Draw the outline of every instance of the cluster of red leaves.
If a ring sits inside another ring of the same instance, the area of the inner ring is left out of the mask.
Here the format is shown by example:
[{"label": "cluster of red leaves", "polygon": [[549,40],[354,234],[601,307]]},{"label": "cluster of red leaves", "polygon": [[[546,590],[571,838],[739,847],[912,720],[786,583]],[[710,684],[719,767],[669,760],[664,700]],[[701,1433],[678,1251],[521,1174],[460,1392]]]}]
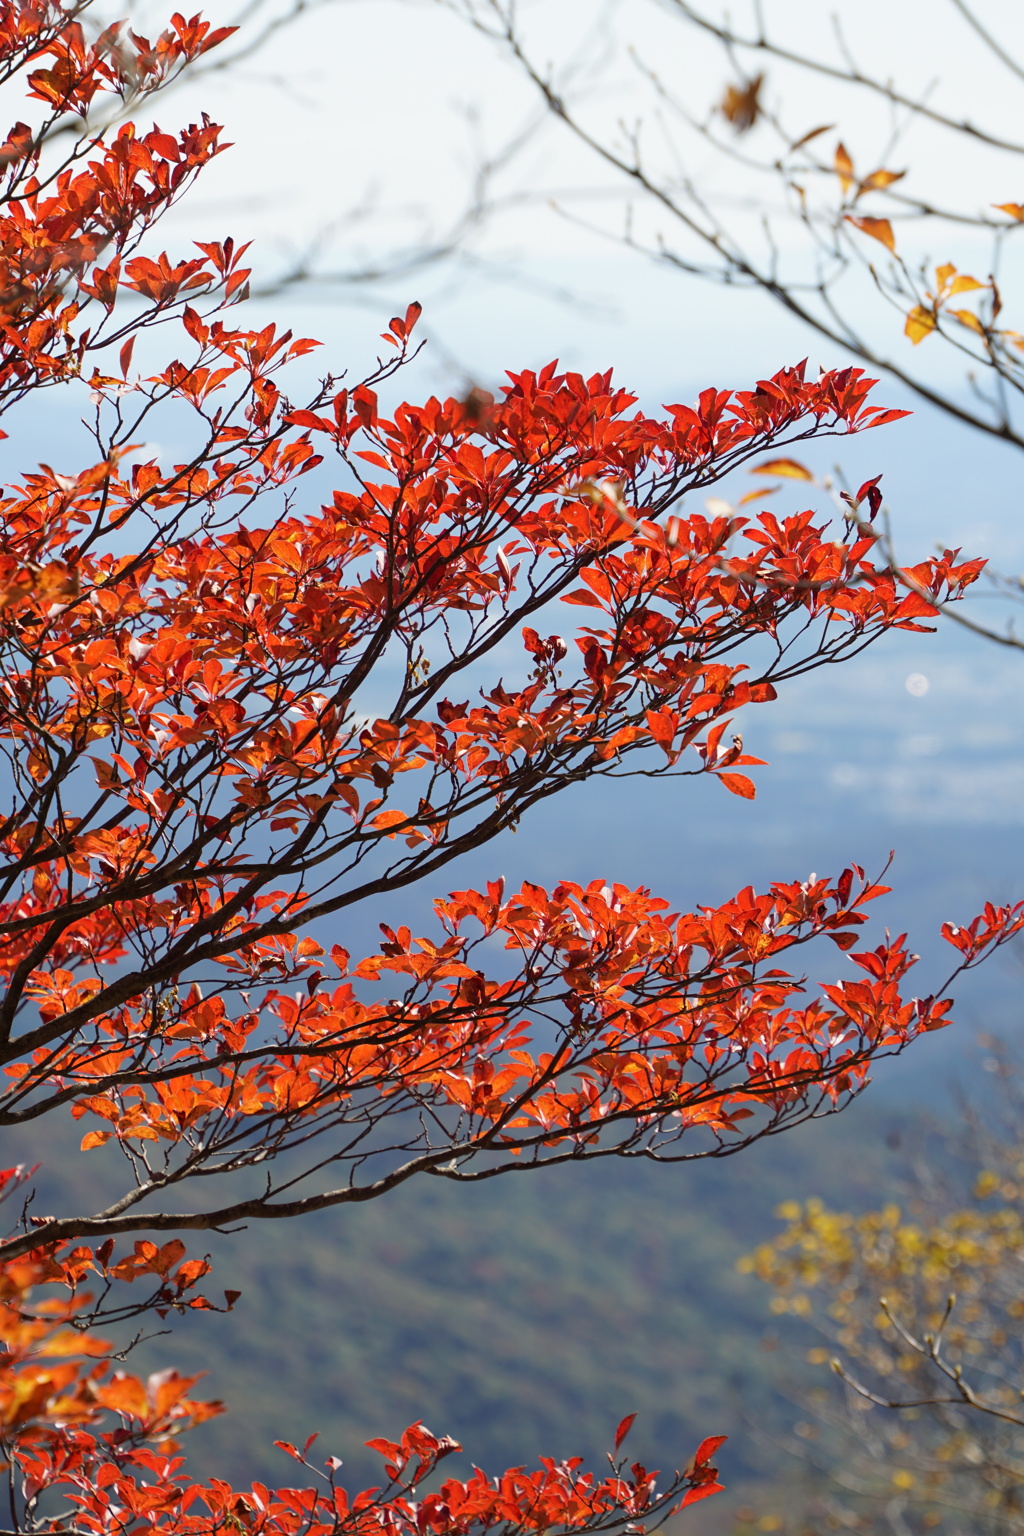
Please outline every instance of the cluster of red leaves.
[{"label": "cluster of red leaves", "polygon": [[[211,263],[191,262],[172,268],[135,253],[144,235],[219,150],[219,129],[207,119],[173,136],[156,129],[141,135],[127,122],[109,140],[89,130],[87,117],[104,95],[135,101],[155,92],[234,29],[213,29],[200,19],[175,15],[168,30],[152,42],[115,23],[90,44],[75,12],[45,0],[17,1],[0,6],[0,69],[5,77],[26,68],[29,100],[45,103],[49,113],[35,126],[18,121],[0,146],[0,401],[5,406],[31,388],[79,376],[89,353],[129,336],[134,327],[110,324],[118,287],[133,288],[167,308],[187,289],[209,288],[219,281]],[[80,136],[54,161],[50,141],[76,117],[82,120]]]},{"label": "cluster of red leaves", "polygon": [[[876,888],[858,872],[741,895],[716,911],[672,917],[644,890],[527,887],[508,904],[468,893],[437,905],[448,935],[438,942],[388,930],[381,954],[356,964],[336,945],[334,990],[313,923],[435,870],[512,825],[537,801],[595,774],[705,774],[752,798],[741,737],[722,743],[735,710],[771,699],[787,676],[846,657],[891,628],[915,628],[977,577],[981,563],[946,554],[915,568],[910,592],[872,560],[873,537],[855,515],[837,531],[811,514],[712,519],[674,514],[680,496],[779,441],[874,426],[896,414],[868,404],[870,382],[850,368],[808,382],[802,368],[650,418],[607,375],[515,374],[500,401],[433,401],[382,418],[371,383],[337,391],[328,379],[308,408],[286,402],[273,376],[313,343],[228,326],[185,305],[180,320],[195,355],[133,384],[93,375],[98,416],[114,411],[103,459],[75,477],[42,467],[1,500],[0,751],[6,742],[15,806],[0,827],[5,898],[0,905],[4,1090],[0,1115],[14,1125],[63,1105],[101,1119],[82,1147],[117,1141],[142,1162],[142,1191],[210,1175],[230,1142],[229,1175],[313,1138],[324,1124],[364,1128],[338,1160],[369,1173],[403,1149],[402,1172],[469,1173],[469,1162],[501,1153],[541,1160],[618,1149],[661,1151],[698,1126],[720,1147],[757,1108],[768,1113],[750,1138],[859,1087],[871,1059],[944,1022],[949,1003],[903,999],[898,984],[912,962],[900,940],[854,960],[867,979],[829,987],[805,1008],[792,1006],[804,979],[776,967],[781,952],[827,934],[848,949]],[[138,392],[142,416],[168,398],[189,406],[199,427],[198,451],[172,468],[127,459],[126,399]],[[313,511],[284,508],[262,527],[244,515],[259,497],[282,491],[321,462],[313,440],[328,438],[356,483]],[[271,1185],[265,1198],[174,1218],[181,1227],[365,1196],[352,1188],[280,1204]],[[51,1223],[52,1240],[147,1229],[137,1194],[124,1209]],[[178,268],[163,258],[132,284],[159,314],[179,299]],[[571,640],[522,623],[557,602],[601,614]],[[483,664],[520,632],[529,673],[517,682],[485,680]],[[473,952],[500,932],[519,963],[513,979],[488,978]],[[229,301],[240,279],[236,249],[203,246]],[[758,676],[730,657],[739,644],[769,637],[775,655]],[[415,305],[388,332],[402,363],[419,310]],[[358,983],[406,975],[403,994],[375,1001]],[[369,856],[403,838],[383,876],[362,875]],[[459,678],[484,681],[479,704],[451,702]],[[187,977],[205,962],[224,974],[203,991]],[[36,1240],[24,1232],[0,1250],[13,1255]],[[408,1136],[408,1110],[433,1130]],[[393,803],[404,774],[413,802]],[[484,938],[460,931],[475,916]],[[141,531],[126,555],[124,529]]]},{"label": "cluster of red leaves", "polygon": [[[199,1377],[181,1377],[174,1371],[161,1372],[145,1381],[114,1367],[113,1345],[83,1326],[93,1311],[91,1296],[77,1289],[86,1268],[101,1268],[78,1251],[47,1245],[0,1265],[0,1437],[7,1457],[26,1473],[40,1455],[60,1459],[79,1431],[113,1413],[119,1416],[119,1426],[105,1437],[111,1453],[154,1441],[167,1452],[175,1448],[174,1435],[223,1411],[220,1403],[194,1401],[188,1394]],[[181,1294],[207,1266],[194,1263],[177,1276]],[[38,1287],[58,1284],[64,1294],[56,1299],[37,1300]],[[7,1169],[1,1176],[6,1190],[22,1180],[22,1169]],[[120,1266],[109,1272],[121,1278],[134,1278]],[[162,1269],[165,1279],[173,1261]],[[178,1258],[184,1245],[176,1244]]]},{"label": "cluster of red leaves", "polygon": [[[863,1080],[871,1058],[945,1022],[949,1001],[901,999],[898,985],[916,957],[907,955],[902,938],[852,958],[867,979],[823,988],[832,1005],[788,1006],[804,985],[777,965],[784,952],[825,934],[845,951],[852,946],[867,903],[886,891],[851,868],[832,886],[826,879],[777,886],[761,897],[749,889],[719,908],[679,916],[644,889],[562,884],[550,894],[530,884],[504,902],[500,883],[435,903],[449,937],[438,942],[386,928],[380,954],[361,961],[352,978],[409,977],[402,1001],[363,1002],[351,980],[332,989],[316,984],[293,996],[271,991],[267,1007],[282,1023],[273,1061],[247,1047],[263,1023],[258,1011],[232,1018],[221,999],[189,994],[172,1033],[176,1066],[143,1086],[132,1071],[138,1020],[129,1008],[121,1016],[120,1042],[98,1055],[67,1045],[55,1063],[45,1046],[36,1053],[49,1078],[102,1085],[105,1090],[75,1099],[73,1114],[98,1116],[108,1128],[87,1132],[84,1150],[111,1140],[178,1142],[216,1118],[236,1132],[239,1119],[290,1116],[297,1126],[332,1107],[378,1095],[380,1119],[395,1111],[388,1099],[462,1111],[461,1156],[477,1147],[539,1154],[565,1143],[570,1155],[597,1143],[602,1132],[625,1121],[628,1135],[650,1137],[652,1120],[660,1120],[663,1149],[696,1124],[724,1135],[761,1103],[780,1113],[816,1086],[835,1099]],[[499,981],[467,962],[476,943],[462,933],[473,918],[488,939],[500,934],[517,961],[513,978]],[[554,1050],[530,1053],[529,1018],[564,1011],[564,1034]],[[76,1224],[81,1234],[127,1229],[134,1217]],[[318,946],[302,940],[314,983],[325,958]],[[34,1074],[22,1063],[9,1070],[19,1084]],[[51,991],[39,1007],[62,1019]]]},{"label": "cluster of red leaves", "polygon": [[[75,1509],[74,1529],[92,1536],[105,1536],[113,1521],[134,1531],[209,1536],[230,1528],[257,1536],[423,1536],[482,1536],[488,1532],[565,1532],[626,1530],[642,1536],[684,1507],[721,1489],[711,1459],[724,1437],[711,1437],[702,1443],[688,1467],[659,1489],[656,1475],[640,1464],[612,1464],[612,1474],[602,1480],[582,1471],[578,1457],[558,1463],[544,1457],[537,1472],[515,1467],[492,1480],[476,1468],[466,1481],[449,1477],[431,1492],[419,1490],[443,1457],[463,1448],[448,1437],[438,1438],[419,1422],[407,1428],[400,1443],[378,1440],[367,1443],[387,1459],[388,1484],[351,1495],[336,1481],[339,1459],[329,1456],[322,1472],[306,1459],[314,1435],[302,1452],[284,1442],[276,1442],[318,1478],[322,1487],[270,1489],[261,1482],[239,1491],[217,1478],[202,1486],[183,1473],[181,1458],[141,1445],[79,1429],[46,1438],[18,1454],[30,1503],[46,1490],[58,1489]],[[131,1417],[134,1406],[117,1410]]]},{"label": "cluster of red leaves", "polygon": [[[652,516],[787,430],[854,429],[880,419],[856,370],[807,382],[798,369],[735,397],[707,391],[696,410],[673,407],[666,422],[630,413],[635,401],[603,376],[518,375],[486,415],[452,400],[380,419],[369,388],[334,394],[334,420],[279,406],[271,372],[308,344],[206,324],[185,310],[201,364],[171,366],[155,382],[202,411],[229,378],[244,387],[246,427],[205,415],[215,462],[121,472],[111,459],[74,479],[44,470],[0,505],[9,577],[0,635],[8,656],[0,727],[23,800],[0,830],[9,863],[0,965],[10,980],[0,1019],[10,1027],[28,1005],[36,1017],[9,1041],[4,1111],[13,1123],[66,1102],[107,1122],[82,1143],[181,1143],[187,1174],[161,1173],[162,1187],[206,1168],[242,1118],[254,1159],[273,1121],[278,1147],[308,1138],[314,1117],[371,1114],[379,1125],[415,1106],[459,1110],[448,1136],[463,1157],[498,1147],[539,1153],[569,1138],[574,1155],[618,1124],[628,1140],[700,1124],[721,1135],[759,1103],[776,1115],[803,1108],[814,1086],[834,1099],[861,1081],[870,1058],[941,1022],[948,1005],[903,1003],[897,984],[911,962],[899,942],[857,962],[873,979],[828,990],[834,1008],[788,1006],[802,980],[763,965],[794,944],[830,932],[847,948],[877,887],[820,881],[742,895],[716,912],[669,920],[647,892],[527,888],[496,915],[472,893],[437,908],[451,931],[442,945],[394,937],[352,972],[358,980],[401,971],[413,978],[404,996],[372,1004],[349,981],[329,996],[320,990],[321,945],[296,929],[486,842],[542,796],[643,753],[639,772],[712,773],[737,794],[753,796],[740,739],[720,745],[733,710],[774,697],[776,681],[808,663],[787,644],[778,665],[751,681],[721,653],[790,624],[811,632],[813,662],[831,661],[893,627],[914,628],[934,611],[918,590],[903,595],[858,526],[838,541],[807,512],[780,522]],[[377,446],[357,453],[393,475],[256,531],[235,520],[238,502],[293,479],[317,462],[308,433],[331,430],[348,447],[359,431]],[[567,677],[569,643],[522,628],[532,673],[520,686],[492,685],[478,706],[451,703],[443,690],[554,598],[603,611],[605,627],[581,630],[577,677]],[[412,851],[386,878],[309,900],[306,875],[334,860],[351,868],[399,834]],[[507,936],[523,967],[514,981],[493,982],[472,966],[459,923],[473,915]],[[396,643],[408,657],[388,716],[362,716],[356,702]],[[938,601],[957,595],[979,570],[949,554],[916,568],[916,585]],[[168,519],[140,554],[106,552],[96,530],[122,529],[141,514]],[[212,997],[178,984],[185,969],[218,961],[228,978]],[[529,1014],[564,1021],[557,1050],[529,1053]],[[74,1224],[75,1235],[102,1235],[150,1224],[134,1213]],[[95,796],[87,815],[38,815],[76,786]],[[401,773],[419,789],[415,811],[388,804]],[[301,976],[307,992],[285,998],[271,984]],[[439,618],[447,640],[432,657],[424,649]],[[129,956],[138,964],[109,980],[102,968]],[[201,530],[179,535],[179,519],[199,510]],[[425,1171],[451,1158],[421,1147]],[[406,342],[416,316],[394,323]],[[231,526],[216,531],[223,498]],[[268,1016],[283,1028],[265,1044]]]}]

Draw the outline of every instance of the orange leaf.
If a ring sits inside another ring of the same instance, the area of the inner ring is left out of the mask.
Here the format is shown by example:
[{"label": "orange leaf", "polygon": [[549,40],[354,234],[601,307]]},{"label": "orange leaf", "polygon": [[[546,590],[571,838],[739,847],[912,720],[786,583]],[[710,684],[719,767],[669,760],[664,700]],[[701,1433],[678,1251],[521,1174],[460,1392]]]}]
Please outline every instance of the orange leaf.
[{"label": "orange leaf", "polygon": [[826,124],[815,128],[807,132],[789,146],[791,152],[796,150],[802,147],[813,139],[828,131],[834,127],[834,124]]},{"label": "orange leaf", "polygon": [[757,474],[765,474],[808,481],[813,481],[814,477],[811,472],[797,461],[785,457],[767,461],[754,467],[750,472]]},{"label": "orange leaf", "polygon": [[151,1262],[153,1270],[162,1277],[166,1277],[169,1271],[184,1255],[186,1251],[185,1244],[179,1239],[172,1239],[166,1244],[162,1246]]},{"label": "orange leaf", "polygon": [[768,496],[775,494],[782,488],[778,486],[773,487],[757,488],[747,493],[740,497],[736,504],[737,508],[741,507],[755,500],[762,500]]},{"label": "orange leaf", "polygon": [[580,588],[562,596],[561,601],[565,603],[598,608],[603,607],[600,599],[592,592],[584,588]]},{"label": "orange leaf", "polygon": [[[404,823],[409,820],[408,814],[396,809],[382,812],[373,818],[370,824],[377,829],[385,830],[390,827]],[[395,833],[386,833],[391,838],[395,837]]]},{"label": "orange leaf", "polygon": [[883,190],[904,177],[905,172],[895,172],[883,169],[879,169],[869,175],[860,182],[859,192],[873,190]]},{"label": "orange leaf", "polygon": [[761,113],[759,94],[763,81],[763,76],[759,75],[738,85],[729,84],[718,108],[736,132],[740,135],[753,127]]},{"label": "orange leaf", "polygon": [[992,206],[1005,213],[1018,222],[1024,222],[1024,205],[1016,203],[1010,202],[1005,204],[993,205]]},{"label": "orange leaf", "polygon": [[138,1378],[119,1372],[109,1382],[94,1388],[97,1401],[104,1407],[120,1413],[144,1420],[150,1415],[150,1406],[144,1387]]},{"label": "orange leaf", "polygon": [[895,254],[895,240],[890,220],[883,218],[861,217],[847,216],[846,222],[850,223],[864,233],[883,244],[891,253]]},{"label": "orange leaf", "polygon": [[729,773],[719,773],[718,777],[721,783],[732,793],[746,799],[754,799],[756,795],[756,788],[753,782],[744,775]]},{"label": "orange leaf", "polygon": [[844,197],[853,182],[854,176],[853,163],[841,140],[835,152],[834,169],[840,181]]}]

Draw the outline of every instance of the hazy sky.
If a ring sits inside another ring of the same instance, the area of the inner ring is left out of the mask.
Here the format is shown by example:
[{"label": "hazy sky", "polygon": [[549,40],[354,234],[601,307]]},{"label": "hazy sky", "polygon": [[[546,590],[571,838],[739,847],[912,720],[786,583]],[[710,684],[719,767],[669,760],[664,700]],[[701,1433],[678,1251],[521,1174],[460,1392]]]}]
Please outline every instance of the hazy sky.
[{"label": "hazy sky", "polygon": [[[489,183],[497,214],[463,246],[470,260],[338,295],[370,306],[415,294],[428,300],[428,318],[458,359],[479,374],[500,373],[508,353],[614,355],[650,387],[707,370],[758,370],[807,342],[770,304],[697,284],[621,250],[626,195],[621,183],[538,111],[537,96],[499,48],[461,22],[442,0],[326,0],[230,74],[202,78],[160,108],[167,119],[206,108],[227,125],[236,147],[208,172],[181,219],[258,235],[257,258],[263,271],[288,262],[319,238],[321,268],[355,271],[446,236],[459,223],[481,164],[521,138],[521,147]],[[690,176],[756,236],[767,191],[733,164],[726,184],[708,147],[686,130],[680,111],[703,117],[736,73],[711,41],[656,0],[520,0],[519,15],[532,57],[605,141],[619,148],[636,128],[644,162],[663,176]],[[838,7],[844,44],[863,67],[994,133],[1017,138],[1022,81],[992,60],[952,2],[866,0]],[[763,95],[780,110],[793,137],[837,120],[860,170],[914,167],[914,188],[941,203],[965,199],[976,207],[1019,197],[1018,159],[923,125],[905,127],[896,149],[888,145],[894,123],[887,108],[772,62]],[[769,30],[788,46],[839,60],[832,8],[813,0],[766,0]],[[977,15],[1006,41],[1024,43],[1020,9],[1010,0],[978,0]],[[988,260],[971,235],[950,228],[932,259]],[[647,239],[679,245],[671,220],[636,204],[633,227]],[[206,11],[219,19],[233,17],[238,0],[216,0]],[[742,1],[730,8],[738,27],[749,27],[750,7]],[[775,237],[795,250],[803,238],[780,224]],[[256,16],[270,16],[281,0],[265,0]],[[336,334],[356,337],[363,329],[352,320]],[[900,248],[915,254],[914,231],[907,231]],[[718,0],[702,0],[709,16],[721,10]],[[317,318],[330,322],[317,295]],[[256,36],[258,19],[240,34]]]}]

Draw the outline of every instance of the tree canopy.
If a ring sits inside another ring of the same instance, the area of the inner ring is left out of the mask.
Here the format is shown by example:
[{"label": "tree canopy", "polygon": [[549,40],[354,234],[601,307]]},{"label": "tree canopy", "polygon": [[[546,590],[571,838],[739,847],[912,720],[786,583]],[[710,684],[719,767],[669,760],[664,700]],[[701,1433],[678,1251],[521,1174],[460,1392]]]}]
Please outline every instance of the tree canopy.
[{"label": "tree canopy", "polygon": [[[949,992],[907,997],[903,980],[916,962],[901,935],[856,952],[858,932],[885,886],[855,865],[680,914],[649,891],[606,882],[453,891],[435,900],[432,934],[417,938],[401,920],[401,894],[495,839],[540,803],[594,777],[706,776],[745,801],[756,792],[734,715],[810,669],[849,660],[887,631],[922,628],[976,579],[982,564],[948,550],[898,578],[876,552],[877,479],[866,482],[830,526],[812,515],[684,516],[682,497],[757,456],[895,421],[855,367],[808,377],[802,366],[650,416],[607,373],[513,372],[502,395],[381,405],[413,357],[418,303],[389,323],[382,355],[358,383],[327,375],[294,400],[285,395],[316,342],[235,321],[249,278],[244,248],[225,238],[175,258],[153,244],[153,228],[223,146],[208,117],[174,134],[121,121],[95,129],[97,97],[137,107],[226,35],[176,14],[156,42],[34,0],[0,10],[0,58],[23,79],[38,122],[9,130],[0,189],[0,406],[10,409],[44,389],[66,389],[84,410],[90,461],[25,469],[0,494],[0,631],[2,1123],[10,1132],[55,1113],[82,1121],[82,1152],[120,1169],[120,1193],[94,1210],[35,1212],[30,1168],[3,1174],[11,1224],[0,1245],[3,1410],[14,1525],[19,1529],[311,1532],[635,1528],[715,1490],[714,1436],[666,1484],[620,1456],[624,1419],[606,1480],[554,1462],[417,1492],[454,1443],[417,1425],[379,1448],[389,1481],[348,1501],[329,1458],[315,1492],[189,1482],[171,1435],[213,1413],[174,1372],[139,1382],[94,1327],[215,1304],[197,1290],[210,1268],[173,1234],[368,1200],[420,1175],[462,1182],[613,1155],[672,1160],[724,1155],[845,1102],[864,1085],[870,1064],[949,1022]],[[946,925],[957,975],[1024,927],[1024,908],[990,906],[969,925]],[[384,897],[393,914],[373,955],[347,952],[343,914]],[[827,937],[849,973],[811,988],[799,962],[806,945]],[[164,420],[185,446],[176,462],[146,446]]]}]

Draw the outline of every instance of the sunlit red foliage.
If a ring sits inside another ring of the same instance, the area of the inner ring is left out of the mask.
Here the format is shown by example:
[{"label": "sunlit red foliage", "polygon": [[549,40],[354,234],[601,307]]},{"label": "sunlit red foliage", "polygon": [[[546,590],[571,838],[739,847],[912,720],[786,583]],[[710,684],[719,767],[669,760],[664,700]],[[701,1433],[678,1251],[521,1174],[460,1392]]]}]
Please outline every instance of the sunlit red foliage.
[{"label": "sunlit red foliage", "polygon": [[[852,653],[892,627],[913,628],[978,572],[949,554],[918,567],[909,595],[871,561],[871,531],[854,509],[842,539],[808,513],[780,521],[672,515],[681,495],[770,445],[884,420],[856,370],[808,381],[794,369],[737,396],[712,391],[653,420],[606,376],[516,374],[500,402],[405,404],[384,420],[371,387],[321,388],[311,409],[283,403],[271,375],[312,343],[229,329],[186,308],[181,319],[196,355],[130,387],[92,377],[103,460],[77,477],[41,468],[3,500],[3,721],[15,805],[0,829],[8,857],[2,966],[9,980],[0,1019],[10,1035],[1,1115],[15,1125],[62,1106],[86,1120],[84,1150],[116,1139],[136,1160],[139,1190],[115,1209],[49,1222],[50,1239],[222,1224],[243,1214],[281,1214],[367,1196],[424,1171],[471,1179],[501,1172],[508,1154],[533,1162],[638,1150],[665,1156],[695,1126],[719,1149],[760,1108],[750,1139],[858,1086],[871,1058],[944,1021],[947,1002],[902,1000],[897,985],[911,963],[900,940],[853,960],[866,976],[795,1007],[805,983],[778,964],[791,949],[825,933],[847,950],[880,888],[855,868],[681,916],[646,891],[602,884],[464,892],[434,904],[441,927],[431,939],[387,926],[379,954],[359,960],[319,939],[326,918],[425,876],[515,824],[532,805],[590,776],[712,775],[741,798],[755,795],[740,736],[724,737],[736,709],[770,699],[785,678]],[[219,1170],[222,1181],[330,1130],[331,1162],[359,1177],[333,1190],[242,1199],[171,1217],[136,1208],[143,1196]],[[185,464],[121,463],[127,402],[186,399],[201,427],[202,447]],[[320,460],[315,444],[338,448],[351,486],[300,516],[289,487]],[[554,613],[593,612],[574,636],[543,635],[526,620]],[[758,672],[732,657],[739,644],[768,639]],[[389,331],[403,363],[417,307]],[[284,493],[276,516],[254,520],[255,498]],[[38,1241],[26,1231],[0,1252],[21,1253]],[[488,676],[487,659],[500,648],[505,679]],[[480,702],[451,700],[461,680]],[[402,978],[397,996],[367,984]]]},{"label": "sunlit red foliage", "polygon": [[[521,1530],[638,1530],[719,1489],[711,1459],[722,1437],[703,1442],[687,1469],[659,1487],[655,1472],[611,1458],[611,1474],[602,1480],[580,1471],[579,1459],[556,1464],[546,1458],[536,1473],[515,1467],[493,1481],[477,1470],[466,1481],[450,1478],[429,1493],[419,1492],[441,1459],[462,1447],[416,1423],[397,1442],[369,1441],[385,1460],[385,1484],[350,1497],[336,1479],[341,1462],[330,1456],[319,1468],[307,1459],[315,1436],[301,1450],[278,1441],[322,1486],[270,1490],[259,1483],[239,1492],[218,1478],[203,1486],[188,1478],[174,1436],[222,1412],[222,1405],[189,1397],[196,1380],[167,1370],[142,1380],[113,1366],[111,1345],[81,1327],[92,1300],[74,1289],[86,1269],[113,1276],[118,1271],[48,1247],[5,1262],[0,1273],[0,1433],[12,1479],[16,1476],[19,1527],[53,1529],[53,1515],[47,1516],[47,1494],[59,1493],[74,1513],[64,1515],[64,1528],[104,1536],[112,1530],[187,1532],[205,1536],[228,1529],[278,1536],[380,1533],[403,1536]],[[181,1244],[137,1244],[163,1276],[181,1256]],[[39,1287],[55,1283],[62,1289],[59,1300],[38,1300]],[[22,1180],[19,1169],[0,1175],[8,1193]],[[631,1425],[631,1418],[618,1427],[616,1455]],[[192,1282],[178,1271],[177,1295]]]},{"label": "sunlit red foliage", "polygon": [[[0,12],[0,51],[49,110],[40,127],[11,129],[0,201],[0,403],[58,381],[86,406],[93,453],[83,469],[38,465],[0,493],[0,745],[4,766],[0,896],[0,1124],[19,1128],[57,1110],[82,1122],[84,1153],[113,1144],[128,1187],[100,1209],[37,1217],[25,1202],[0,1245],[6,1351],[0,1381],[17,1520],[45,1526],[52,1489],[71,1502],[75,1531],[443,1532],[638,1528],[715,1489],[714,1440],[660,1490],[639,1463],[598,1483],[573,1462],[417,1490],[452,1444],[413,1425],[399,1445],[381,1441],[389,1482],[348,1502],[329,1460],[321,1492],[192,1484],[167,1438],[211,1413],[173,1373],[144,1383],[120,1371],[92,1326],[215,1305],[195,1289],[210,1267],[174,1237],[114,1250],[123,1234],[174,1232],[370,1199],[419,1174],[463,1181],[616,1153],[672,1160],[727,1152],[846,1100],[877,1058],[948,1022],[949,1000],[903,995],[910,956],[901,937],[851,956],[854,974],[809,992],[796,955],[816,938],[849,952],[881,887],[856,866],[682,914],[648,891],[605,882],[458,891],[436,902],[432,937],[387,923],[378,953],[354,958],[337,939],[341,914],[427,878],[510,829],[538,803],[593,777],[705,776],[749,800],[758,763],[729,724],[792,677],[851,656],[892,628],[917,629],[979,574],[952,551],[913,568],[911,587],[873,559],[876,480],[864,485],[845,522],[683,515],[681,498],[767,450],[892,421],[855,368],[807,379],[803,367],[651,417],[606,374],[514,373],[502,395],[381,408],[379,394],[411,359],[418,304],[388,326],[389,353],[356,385],[326,378],[296,406],[278,381],[316,345],[270,325],[236,329],[230,312],[248,291],[243,247],[209,241],[182,260],[149,248],[151,227],[219,147],[208,121],[177,135],[85,122],[100,96],[139,100],[222,36],[178,16],[154,46],[117,27],[90,44],[77,15],[21,4]],[[1016,907],[947,933],[970,966],[1024,923]],[[133,372],[133,344],[157,323],[171,327],[171,360]],[[181,460],[168,463],[145,445],[165,410]]]}]

